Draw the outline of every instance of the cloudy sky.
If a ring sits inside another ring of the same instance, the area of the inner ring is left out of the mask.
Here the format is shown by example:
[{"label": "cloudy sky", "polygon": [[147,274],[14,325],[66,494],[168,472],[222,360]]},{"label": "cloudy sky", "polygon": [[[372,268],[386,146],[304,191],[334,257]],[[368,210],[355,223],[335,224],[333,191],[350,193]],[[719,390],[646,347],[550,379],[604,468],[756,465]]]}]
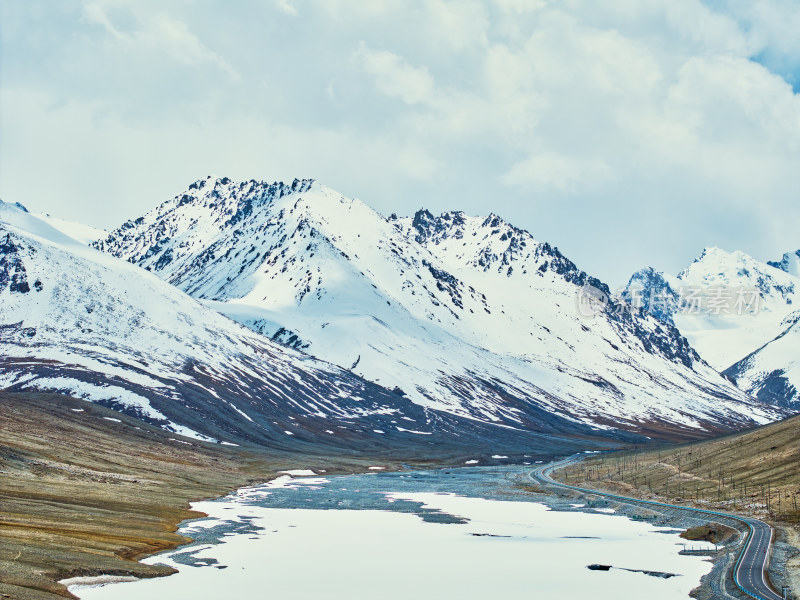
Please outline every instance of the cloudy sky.
[{"label": "cloudy sky", "polygon": [[708,245],[743,250],[765,260],[800,247],[800,5],[791,0],[607,0],[383,1],[343,0],[295,1],[3,0],[0,4],[0,198],[67,218],[107,228],[139,215],[210,173],[238,179],[288,180],[310,176],[385,213],[459,209],[475,214],[494,212],[559,247],[581,267],[616,285],[645,264],[676,272]]}]

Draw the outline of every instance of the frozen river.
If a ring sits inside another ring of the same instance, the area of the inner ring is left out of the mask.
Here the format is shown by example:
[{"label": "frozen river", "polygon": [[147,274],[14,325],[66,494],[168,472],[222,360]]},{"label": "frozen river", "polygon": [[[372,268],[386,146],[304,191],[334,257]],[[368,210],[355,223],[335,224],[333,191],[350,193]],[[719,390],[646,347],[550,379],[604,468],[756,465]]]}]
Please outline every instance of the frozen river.
[{"label": "frozen river", "polygon": [[[180,572],[170,577],[92,587],[71,586],[70,590],[84,600],[253,598],[424,599],[603,598],[649,600],[685,598],[712,566],[704,557],[679,555],[683,542],[676,533],[600,509],[604,512],[555,511],[534,500],[536,495],[515,493],[514,482],[522,472],[519,467],[500,468],[467,468],[426,472],[378,473],[365,475],[293,477],[286,475],[266,485],[243,489],[223,499],[197,503],[192,506],[210,517],[183,524],[180,533],[198,540],[192,545],[145,560],[174,566]],[[612,565],[611,571],[589,570],[591,564]],[[642,571],[674,574],[667,578],[646,574]]]}]

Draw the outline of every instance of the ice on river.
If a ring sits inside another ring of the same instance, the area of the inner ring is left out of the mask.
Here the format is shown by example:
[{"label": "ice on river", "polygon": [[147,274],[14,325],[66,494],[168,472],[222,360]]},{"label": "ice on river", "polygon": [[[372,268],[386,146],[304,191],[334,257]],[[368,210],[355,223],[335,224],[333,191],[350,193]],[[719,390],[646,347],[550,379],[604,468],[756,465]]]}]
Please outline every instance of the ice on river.
[{"label": "ice on river", "polygon": [[[631,521],[624,516],[554,511],[539,503],[458,496],[452,493],[420,492],[394,492],[382,491],[388,507],[411,501],[461,519],[445,523],[424,521],[418,514],[388,510],[311,509],[266,507],[253,502],[253,492],[219,501],[194,503],[193,507],[210,515],[208,519],[189,523],[180,530],[189,536],[220,523],[246,523],[248,527],[224,534],[218,542],[192,548],[193,565],[180,558],[186,548],[146,560],[175,566],[180,572],[170,577],[75,590],[83,600],[162,598],[194,600],[226,598],[282,598],[401,599],[572,598],[658,600],[686,598],[712,564],[702,557],[679,555],[683,540],[650,524]],[[679,575],[666,579],[621,569],[667,572]],[[620,568],[595,572],[586,566],[598,563]],[[266,496],[282,489],[274,486],[263,491]]]}]

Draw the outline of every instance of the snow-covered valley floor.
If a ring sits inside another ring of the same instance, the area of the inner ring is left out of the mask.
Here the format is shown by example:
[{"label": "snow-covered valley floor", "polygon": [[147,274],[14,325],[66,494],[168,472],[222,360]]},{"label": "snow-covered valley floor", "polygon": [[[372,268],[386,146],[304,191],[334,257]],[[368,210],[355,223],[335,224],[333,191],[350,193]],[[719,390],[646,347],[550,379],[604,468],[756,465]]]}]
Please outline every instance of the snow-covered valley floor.
[{"label": "snow-covered valley floor", "polygon": [[[159,598],[202,600],[208,598],[339,598],[346,599],[397,598],[554,598],[685,599],[712,565],[704,557],[680,555],[682,541],[675,532],[613,514],[607,508],[595,513],[554,511],[524,495],[508,495],[516,469],[469,468],[429,473],[379,473],[367,475],[293,477],[287,474],[268,484],[240,490],[224,499],[193,504],[195,509],[208,513],[209,518],[185,523],[180,532],[197,540],[194,544],[147,560],[171,565],[180,571],[171,577],[92,587],[71,585],[70,590],[84,600]],[[666,579],[637,571],[657,571],[677,575]],[[610,571],[588,570],[590,564],[613,565]]]}]

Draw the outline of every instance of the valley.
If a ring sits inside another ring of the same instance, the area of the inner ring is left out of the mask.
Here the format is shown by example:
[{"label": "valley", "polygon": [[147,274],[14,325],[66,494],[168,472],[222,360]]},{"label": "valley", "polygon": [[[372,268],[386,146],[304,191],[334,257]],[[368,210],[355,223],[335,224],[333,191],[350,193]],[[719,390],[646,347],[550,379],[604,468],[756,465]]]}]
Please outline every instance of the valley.
[{"label": "valley", "polygon": [[800,1],[721,2],[713,0],[515,0],[327,1],[0,0],[0,600],[320,600],[564,600],[800,600],[800,42]]},{"label": "valley", "polygon": [[[25,600],[68,595],[58,580],[94,576],[146,578],[168,574],[175,567],[133,561],[184,544],[178,524],[195,515],[189,504],[269,480],[299,465],[325,475],[461,465],[530,465],[579,452],[601,453],[565,471],[565,481],[600,482],[611,489],[660,497],[735,510],[750,506],[754,515],[789,524],[796,515],[794,445],[793,401],[773,382],[750,395],[734,382],[758,379],[762,363],[791,369],[792,326],[722,374],[680,333],[687,325],[678,312],[656,314],[578,268],[556,248],[494,215],[473,218],[455,210],[436,216],[424,209],[407,218],[383,215],[310,179],[286,184],[206,178],[144,216],[107,233],[27,211],[23,206],[0,203],[0,391],[3,497],[0,593]],[[790,272],[768,265],[779,284],[761,282],[768,309],[762,319],[787,319]],[[796,531],[783,525],[778,565],[791,565]],[[746,447],[747,463],[722,450]],[[588,293],[596,304],[588,314],[579,304]],[[701,470],[689,476],[684,449]],[[653,270],[636,281],[660,286]]]},{"label": "valley", "polygon": [[[52,394],[0,392],[0,597],[21,600],[47,600],[70,596],[58,581],[70,577],[97,575],[152,577],[170,574],[174,570],[137,562],[140,558],[187,543],[187,538],[175,533],[180,522],[203,515],[190,509],[189,502],[223,495],[239,487],[263,482],[278,476],[280,470],[295,468],[298,463],[333,473],[366,471],[373,463],[363,454],[329,451],[322,455],[284,452],[263,447],[246,450],[211,444],[173,434],[123,414],[85,401]],[[401,455],[404,462],[436,466],[436,459]],[[398,461],[383,457],[381,464],[386,468],[396,468]]]}]

